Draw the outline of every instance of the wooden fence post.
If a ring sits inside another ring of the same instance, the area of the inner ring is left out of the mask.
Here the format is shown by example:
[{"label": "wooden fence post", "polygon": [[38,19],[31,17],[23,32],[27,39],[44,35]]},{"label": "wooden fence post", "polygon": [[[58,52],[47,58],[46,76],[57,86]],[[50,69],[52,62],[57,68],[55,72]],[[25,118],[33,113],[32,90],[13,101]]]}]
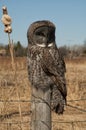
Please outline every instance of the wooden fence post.
[{"label": "wooden fence post", "polygon": [[50,102],[50,98],[51,94],[50,93],[50,89],[49,89],[45,91],[41,90],[42,89],[37,89],[33,87],[32,90],[32,102],[31,107],[32,111],[31,124],[31,130],[51,130],[51,113]]}]

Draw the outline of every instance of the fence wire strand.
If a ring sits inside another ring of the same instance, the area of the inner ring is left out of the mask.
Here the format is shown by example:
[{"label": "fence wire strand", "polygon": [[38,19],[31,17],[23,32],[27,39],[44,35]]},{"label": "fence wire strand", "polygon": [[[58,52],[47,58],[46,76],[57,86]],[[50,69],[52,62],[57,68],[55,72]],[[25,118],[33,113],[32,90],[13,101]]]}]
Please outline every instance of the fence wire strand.
[{"label": "fence wire strand", "polygon": [[[34,102],[34,100],[8,100],[0,99],[0,102]],[[75,102],[82,101],[86,100],[86,98],[82,99],[78,99],[72,100],[67,100],[67,102]],[[35,102],[42,103],[46,103],[43,101],[38,100],[38,101]]]}]

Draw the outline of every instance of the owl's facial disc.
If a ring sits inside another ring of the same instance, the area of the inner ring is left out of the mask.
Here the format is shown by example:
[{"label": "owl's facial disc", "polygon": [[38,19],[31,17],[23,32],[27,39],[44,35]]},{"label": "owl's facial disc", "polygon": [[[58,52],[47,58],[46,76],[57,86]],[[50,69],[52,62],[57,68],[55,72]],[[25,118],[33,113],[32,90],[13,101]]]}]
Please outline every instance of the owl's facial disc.
[{"label": "owl's facial disc", "polygon": [[47,26],[44,26],[37,28],[34,33],[34,39],[36,40],[34,40],[37,45],[41,47],[50,47],[54,45],[55,41],[55,33],[53,29],[54,28],[51,28]]}]

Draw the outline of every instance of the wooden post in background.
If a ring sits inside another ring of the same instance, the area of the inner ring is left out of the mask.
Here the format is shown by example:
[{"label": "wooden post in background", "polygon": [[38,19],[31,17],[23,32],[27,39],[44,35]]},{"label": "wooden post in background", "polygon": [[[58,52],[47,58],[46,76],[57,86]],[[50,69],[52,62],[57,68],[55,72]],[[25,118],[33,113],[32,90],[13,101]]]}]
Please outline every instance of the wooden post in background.
[{"label": "wooden post in background", "polygon": [[50,93],[50,89],[49,89],[45,91],[41,90],[42,89],[37,89],[33,87],[32,90],[32,102],[31,107],[32,111],[31,124],[31,130],[51,130],[51,113],[50,102],[50,98],[51,94]]}]

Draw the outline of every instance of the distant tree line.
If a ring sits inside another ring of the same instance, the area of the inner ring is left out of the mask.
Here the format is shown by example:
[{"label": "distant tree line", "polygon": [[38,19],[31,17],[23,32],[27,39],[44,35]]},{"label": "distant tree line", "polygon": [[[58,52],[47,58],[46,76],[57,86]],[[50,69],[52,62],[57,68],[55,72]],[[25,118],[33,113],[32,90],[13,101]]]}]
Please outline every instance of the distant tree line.
[{"label": "distant tree line", "polygon": [[59,50],[62,56],[65,57],[69,58],[82,57],[86,57],[86,39],[82,45],[71,45],[70,47],[65,45],[66,46],[63,46],[59,47]]},{"label": "distant tree line", "polygon": [[[14,49],[14,55],[17,57],[22,57],[27,55],[27,47],[22,46],[22,45],[19,40],[17,43],[13,43]],[[6,45],[0,44],[0,50],[3,49],[7,50],[6,51],[6,56],[10,56],[9,45],[10,44]]]},{"label": "distant tree line", "polygon": [[[60,47],[59,46],[59,50],[62,56],[65,57],[69,58],[82,57],[86,57],[86,39],[82,45],[72,45],[74,46],[71,45],[70,47],[65,45]],[[19,40],[18,42],[13,44],[14,46],[14,54],[16,57],[20,57],[27,56],[27,53],[28,47],[24,47],[20,42]],[[6,45],[0,44],[0,50],[5,49],[6,51],[6,56],[10,56],[9,45]]]}]

